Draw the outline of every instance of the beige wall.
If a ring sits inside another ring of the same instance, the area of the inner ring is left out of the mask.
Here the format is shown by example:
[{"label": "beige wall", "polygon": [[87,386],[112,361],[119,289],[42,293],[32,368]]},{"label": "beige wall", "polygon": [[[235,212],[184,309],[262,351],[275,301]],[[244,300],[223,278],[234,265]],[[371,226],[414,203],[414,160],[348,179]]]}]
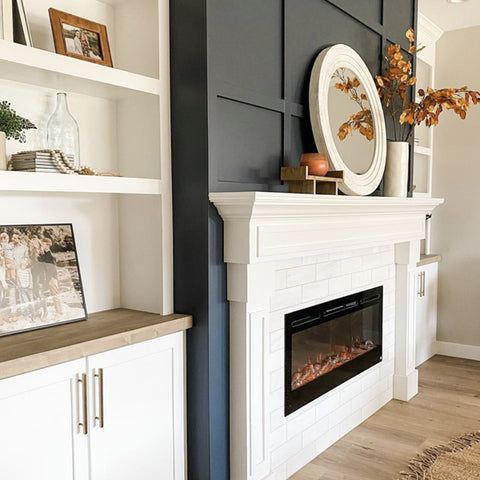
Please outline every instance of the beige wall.
[{"label": "beige wall", "polygon": [[[432,252],[442,254],[444,258],[440,266],[439,283],[438,340],[448,342],[480,346],[480,105],[471,109],[466,120],[462,121],[451,112],[444,113],[435,131],[433,189],[434,196],[446,198],[446,204],[434,212]],[[477,52],[480,41],[480,26],[445,33],[437,44],[436,83],[437,88],[468,85],[472,89],[480,90],[480,63]]]}]

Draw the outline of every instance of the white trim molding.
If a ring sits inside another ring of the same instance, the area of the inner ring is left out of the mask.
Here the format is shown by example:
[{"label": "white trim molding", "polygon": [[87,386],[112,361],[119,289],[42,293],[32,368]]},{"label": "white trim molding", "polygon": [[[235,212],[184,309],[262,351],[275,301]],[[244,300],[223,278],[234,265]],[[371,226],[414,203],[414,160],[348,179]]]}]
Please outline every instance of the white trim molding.
[{"label": "white trim molding", "polygon": [[[425,62],[435,70],[436,45],[438,41],[444,33],[440,28],[429,19],[420,13],[418,17],[418,30],[417,32],[418,44],[424,47],[418,54],[418,59]],[[435,86],[432,84],[428,86]]]},{"label": "white trim molding", "polygon": [[[227,265],[228,299],[230,303],[230,386],[231,478],[235,480],[264,480],[268,478],[286,478],[338,439],[343,434],[380,408],[380,399],[372,406],[337,432],[332,431],[315,446],[303,450],[294,426],[288,430],[285,449],[297,441],[293,453],[280,447],[272,452],[271,428],[278,424],[268,413],[282,408],[272,391],[282,393],[283,378],[277,375],[283,364],[282,349],[270,352],[267,341],[278,322],[284,322],[282,309],[304,305],[320,296],[350,291],[356,287],[352,276],[345,275],[326,282],[318,281],[304,288],[301,283],[314,281],[316,267],[304,261],[310,258],[329,258],[331,266],[338,266],[340,274],[346,274],[349,268],[358,273],[359,262],[367,269],[381,267],[377,277],[369,269],[367,278],[355,276],[356,281],[381,281],[389,276],[389,267],[394,268],[387,291],[391,329],[383,373],[391,366],[390,380],[393,375],[393,392],[384,398],[385,402],[393,397],[407,401],[418,393],[418,373],[415,367],[415,274],[420,255],[420,241],[425,235],[425,216],[443,203],[442,199],[324,196],[264,192],[210,193],[210,198],[224,220],[224,258]],[[315,420],[313,411],[300,413],[291,422],[306,428]],[[365,259],[359,257],[339,263],[348,250],[364,250]],[[283,286],[277,270],[291,268]],[[284,464],[284,453],[299,456]],[[368,254],[375,250],[386,252],[386,264],[382,253]],[[286,468],[278,477],[273,473],[279,468]],[[389,389],[388,382],[378,388]]]},{"label": "white trim molding", "polygon": [[436,344],[436,350],[437,354],[452,357],[471,360],[480,361],[480,346],[469,345],[463,344],[458,344],[449,342],[437,341]]},{"label": "white trim molding", "polygon": [[431,39],[433,43],[436,43],[441,37],[445,32],[436,24],[423,14],[419,12],[418,17],[418,31],[422,30],[423,34]]}]

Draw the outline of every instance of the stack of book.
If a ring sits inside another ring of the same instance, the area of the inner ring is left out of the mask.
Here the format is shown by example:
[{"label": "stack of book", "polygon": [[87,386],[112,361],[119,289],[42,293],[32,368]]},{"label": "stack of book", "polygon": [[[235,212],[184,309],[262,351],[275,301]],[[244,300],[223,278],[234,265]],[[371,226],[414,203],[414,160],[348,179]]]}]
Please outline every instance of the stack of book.
[{"label": "stack of book", "polygon": [[14,171],[34,172],[53,173],[60,173],[54,161],[48,152],[27,152],[12,155],[11,160],[11,169]]}]

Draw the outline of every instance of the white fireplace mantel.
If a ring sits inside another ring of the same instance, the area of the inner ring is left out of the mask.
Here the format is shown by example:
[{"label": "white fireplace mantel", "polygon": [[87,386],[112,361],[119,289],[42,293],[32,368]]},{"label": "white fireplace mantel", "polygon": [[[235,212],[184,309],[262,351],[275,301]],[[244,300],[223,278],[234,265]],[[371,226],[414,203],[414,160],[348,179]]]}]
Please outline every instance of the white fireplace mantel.
[{"label": "white fireplace mantel", "polygon": [[331,196],[263,192],[210,193],[210,201],[214,203],[225,223],[225,262],[248,264],[275,260],[308,252],[344,248],[354,246],[394,243],[423,239],[425,235],[425,216],[432,213],[435,208],[443,203],[444,199],[416,198],[367,197]]},{"label": "white fireplace mantel", "polygon": [[415,367],[415,281],[416,265],[420,255],[420,240],[425,237],[425,217],[444,201],[439,199],[329,196],[262,192],[210,193],[210,197],[225,222],[224,259],[228,266],[228,299],[230,303],[230,381],[231,480],[269,480],[286,478],[337,439],[327,437],[315,446],[301,450],[278,471],[279,455],[289,455],[290,442],[272,454],[270,423],[271,381],[269,364],[271,357],[269,343],[271,299],[275,291],[275,269],[280,264],[286,265],[293,260],[341,253],[348,250],[386,248],[395,254],[391,261],[394,268],[393,303],[392,320],[394,324],[392,371],[389,378],[393,385],[393,398],[408,401],[418,393],[418,373]]}]

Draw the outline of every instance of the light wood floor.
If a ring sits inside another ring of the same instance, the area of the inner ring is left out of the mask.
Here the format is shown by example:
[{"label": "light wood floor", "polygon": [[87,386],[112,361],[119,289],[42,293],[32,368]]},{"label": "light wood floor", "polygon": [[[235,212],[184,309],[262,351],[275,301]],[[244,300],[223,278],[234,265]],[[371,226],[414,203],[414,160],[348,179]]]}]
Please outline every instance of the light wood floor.
[{"label": "light wood floor", "polygon": [[417,453],[428,447],[444,443],[459,435],[480,430],[480,362],[437,356],[420,366],[420,394],[408,403],[393,401],[321,455],[291,478],[295,480],[396,480],[400,471],[405,469],[408,462]]}]

